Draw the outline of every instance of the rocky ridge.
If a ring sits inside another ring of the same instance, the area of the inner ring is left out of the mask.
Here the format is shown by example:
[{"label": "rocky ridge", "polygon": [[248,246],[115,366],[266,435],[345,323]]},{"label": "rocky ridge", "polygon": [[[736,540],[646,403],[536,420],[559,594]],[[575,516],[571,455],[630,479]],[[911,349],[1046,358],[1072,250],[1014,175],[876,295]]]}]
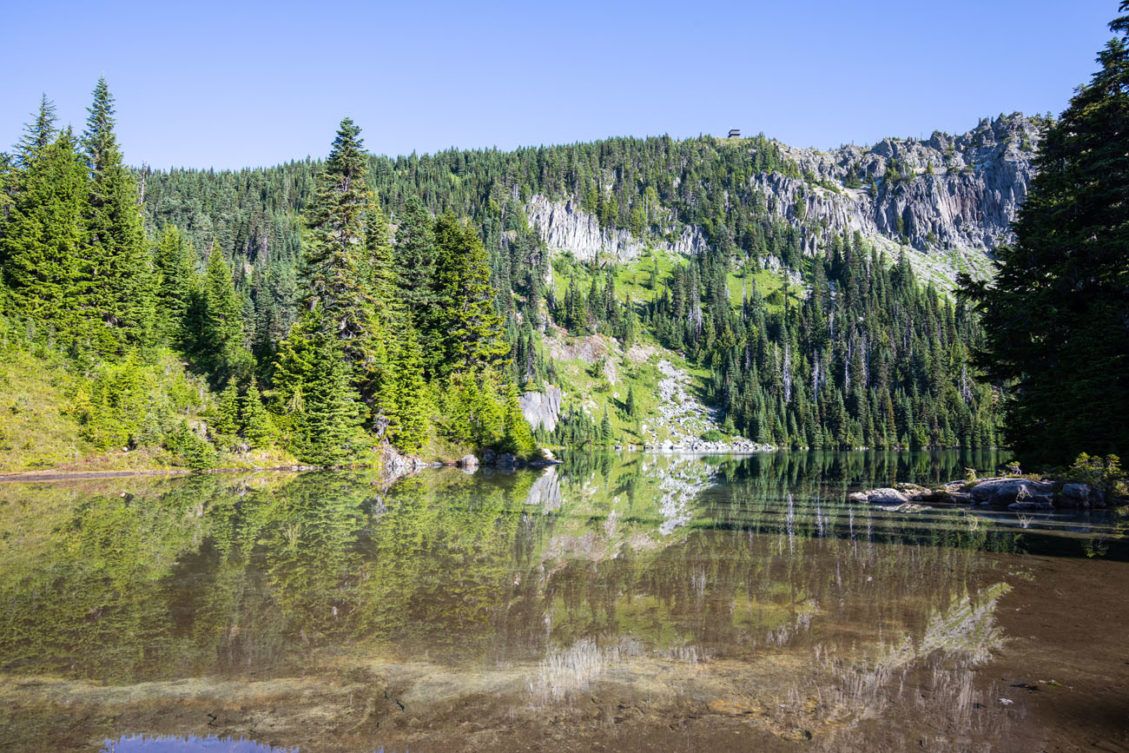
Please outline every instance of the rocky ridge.
[{"label": "rocky ridge", "polygon": [[858,231],[870,238],[881,237],[925,252],[956,248],[988,251],[1012,238],[1010,226],[1025,198],[1034,172],[1034,156],[1040,137],[1040,120],[1016,114],[981,120],[973,130],[955,136],[935,131],[928,140],[887,138],[870,147],[844,146],[832,151],[793,148],[781,145],[785,155],[797,164],[803,178],[798,179],[774,174],[760,174],[753,179],[764,192],[772,212],[795,221],[799,207],[809,222],[835,233]]},{"label": "rocky ridge", "polygon": [[[811,255],[822,251],[833,236],[857,232],[889,256],[908,249],[914,270],[943,287],[950,287],[958,271],[987,276],[991,251],[1012,239],[1010,226],[1025,198],[1034,172],[1034,160],[1043,121],[1016,113],[980,121],[975,128],[956,136],[935,131],[928,139],[888,138],[868,147],[850,145],[829,151],[778,144],[785,157],[796,165],[799,177],[766,171],[750,176],[750,186],[768,213],[803,229],[803,250]],[[535,194],[525,206],[529,222],[551,253],[569,252],[584,262],[603,257],[622,263],[636,258],[650,248],[690,256],[704,251],[708,243],[700,228],[669,221],[672,242],[661,238],[641,238],[622,228],[605,228],[573,198],[558,200]]]}]

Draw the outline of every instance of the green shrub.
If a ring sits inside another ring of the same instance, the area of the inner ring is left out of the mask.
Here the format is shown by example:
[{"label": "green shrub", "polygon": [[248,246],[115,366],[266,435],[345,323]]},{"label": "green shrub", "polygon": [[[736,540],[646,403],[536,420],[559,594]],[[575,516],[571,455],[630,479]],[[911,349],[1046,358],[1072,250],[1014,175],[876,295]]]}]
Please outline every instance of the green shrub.
[{"label": "green shrub", "polygon": [[194,470],[202,470],[213,467],[217,462],[218,454],[214,445],[201,436],[189,426],[187,422],[182,421],[166,438],[164,444],[165,448],[176,456],[185,466]]},{"label": "green shrub", "polygon": [[1106,496],[1125,497],[1129,496],[1129,476],[1121,466],[1119,457],[1115,455],[1099,456],[1092,456],[1082,452],[1064,475],[1065,480],[1073,482],[1084,483],[1103,492]]}]

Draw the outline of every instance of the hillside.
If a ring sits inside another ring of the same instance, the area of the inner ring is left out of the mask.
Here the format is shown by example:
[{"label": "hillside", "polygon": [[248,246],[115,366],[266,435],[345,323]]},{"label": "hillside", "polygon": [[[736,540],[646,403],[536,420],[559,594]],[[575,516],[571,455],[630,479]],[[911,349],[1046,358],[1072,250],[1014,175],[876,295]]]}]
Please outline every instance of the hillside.
[{"label": "hillside", "polygon": [[[548,385],[566,389],[560,409],[575,421],[586,404],[583,432],[598,435],[605,403],[578,397],[590,386],[544,347],[551,327],[553,339],[600,334],[616,339],[625,353],[635,337],[672,352],[696,398],[712,407],[724,432],[764,443],[804,446],[919,446],[993,442],[997,398],[974,382],[968,355],[978,335],[973,321],[924,290],[949,291],[958,273],[989,276],[993,248],[1009,239],[1010,223],[1026,195],[1043,120],[1015,114],[982,121],[965,134],[934,134],[927,140],[891,138],[869,147],[846,146],[830,151],[794,148],[768,138],[625,139],[511,151],[461,150],[396,158],[370,157],[371,182],[395,228],[410,198],[419,195],[430,212],[470,216],[488,249],[498,310],[507,320],[520,380],[534,402]],[[310,199],[316,162],[234,172],[176,170],[142,173],[147,222],[154,229],[174,222],[200,247],[217,240],[232,256],[238,286],[254,316],[256,342],[276,342],[293,317],[293,274],[300,248],[300,213]],[[887,282],[900,296],[925,296],[896,308],[875,277],[881,267],[901,278]],[[610,411],[614,443],[642,441]],[[850,397],[852,369],[864,385],[864,394]],[[853,303],[842,295],[843,284],[853,284]],[[644,379],[636,393],[655,388]],[[904,328],[895,342],[890,326]]]},{"label": "hillside", "polygon": [[[93,147],[55,128],[45,99],[35,141],[19,145],[3,176],[10,204],[0,230],[9,322],[34,322],[38,336],[14,343],[5,379],[19,395],[40,396],[40,407],[13,423],[17,444],[30,445],[20,421],[47,426],[42,452],[9,457],[8,467],[43,467],[114,450],[124,457],[98,462],[207,465],[251,451],[333,465],[386,440],[409,452],[448,457],[476,448],[532,446],[518,416],[522,411],[542,444],[615,445],[702,451],[746,451],[769,447],[980,447],[997,441],[999,393],[978,380],[970,355],[982,336],[975,319],[947,294],[960,271],[983,278],[1026,193],[1042,122],[1016,115],[983,121],[969,132],[823,151],[793,148],[768,138],[618,139],[556,147],[461,151],[393,158],[364,155],[357,125],[344,120],[330,162],[301,161],[266,169],[113,173],[115,202],[142,201],[109,216],[119,257],[83,245],[102,231],[84,226],[96,197],[38,183],[54,169],[79,185],[103,178],[75,173],[74,160]],[[127,392],[139,384],[168,396],[158,415],[131,417]],[[53,377],[31,390],[26,377],[40,367]],[[100,390],[107,404],[83,409],[84,394]],[[355,240],[340,246],[342,228]]]}]

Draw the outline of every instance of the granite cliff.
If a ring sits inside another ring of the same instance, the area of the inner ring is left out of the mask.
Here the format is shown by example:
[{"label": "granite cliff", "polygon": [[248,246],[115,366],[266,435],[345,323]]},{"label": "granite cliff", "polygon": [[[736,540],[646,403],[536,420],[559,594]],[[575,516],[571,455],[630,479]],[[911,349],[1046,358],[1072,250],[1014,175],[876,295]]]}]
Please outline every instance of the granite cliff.
[{"label": "granite cliff", "polygon": [[[818,253],[834,235],[858,232],[888,254],[912,249],[911,263],[928,278],[946,287],[960,270],[985,274],[993,248],[1011,239],[1010,225],[1023,201],[1034,173],[1034,158],[1043,123],[1041,119],[1015,114],[981,120],[973,129],[958,135],[935,132],[928,139],[888,138],[868,147],[850,145],[827,151],[776,144],[795,169],[788,172],[753,172],[749,178],[751,194],[765,212],[802,229],[804,253]],[[700,227],[672,222],[664,237],[640,237],[623,228],[603,228],[595,217],[582,210],[576,197],[552,199],[534,194],[525,205],[529,222],[550,252],[569,252],[585,262],[601,257],[618,262],[633,260],[650,247],[686,256],[702,252],[708,243]],[[750,165],[756,153],[749,148]]]}]

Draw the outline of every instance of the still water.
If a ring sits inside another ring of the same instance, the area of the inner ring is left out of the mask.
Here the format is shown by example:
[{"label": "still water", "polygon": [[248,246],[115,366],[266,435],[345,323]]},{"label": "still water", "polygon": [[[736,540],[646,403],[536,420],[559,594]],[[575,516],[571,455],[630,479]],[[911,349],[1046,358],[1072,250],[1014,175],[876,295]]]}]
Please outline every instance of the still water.
[{"label": "still water", "polygon": [[849,491],[901,480],[925,483],[963,477],[965,466],[993,467],[996,458],[940,454],[781,454],[739,458],[573,456],[557,468],[509,473],[432,471],[383,490],[359,474],[265,474],[0,484],[0,750],[138,753],[265,753],[331,751],[707,750],[940,751],[1125,750],[1129,745],[1129,521],[1107,516],[1022,516],[939,508],[906,515],[846,502]]}]

